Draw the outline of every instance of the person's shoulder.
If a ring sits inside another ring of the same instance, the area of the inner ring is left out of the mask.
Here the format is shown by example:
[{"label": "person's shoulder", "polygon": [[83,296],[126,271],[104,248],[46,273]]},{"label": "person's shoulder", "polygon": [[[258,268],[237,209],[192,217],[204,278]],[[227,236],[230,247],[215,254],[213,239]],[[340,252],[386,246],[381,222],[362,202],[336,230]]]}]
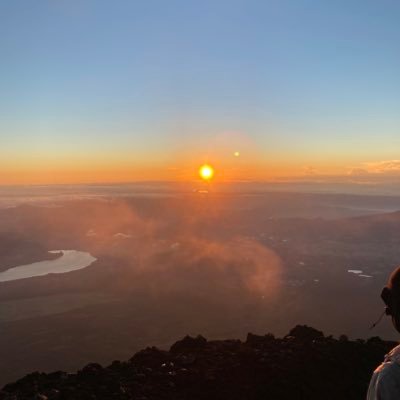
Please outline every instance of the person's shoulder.
[{"label": "person's shoulder", "polygon": [[388,400],[395,399],[400,399],[400,365],[392,360],[388,360],[383,363],[375,370],[373,379],[375,388],[374,390],[378,399]]},{"label": "person's shoulder", "polygon": [[367,398],[369,400],[389,400],[400,399],[400,345],[398,345],[385,355],[384,361],[376,368],[371,378]]},{"label": "person's shoulder", "polygon": [[400,344],[399,344],[390,351],[385,357],[385,361],[388,360],[395,360],[396,362],[400,362]]},{"label": "person's shoulder", "polygon": [[392,377],[397,377],[400,383],[400,365],[396,362],[392,360],[387,360],[389,361],[384,361],[382,364],[378,366],[374,372],[374,374],[378,374],[380,379],[388,379]]}]

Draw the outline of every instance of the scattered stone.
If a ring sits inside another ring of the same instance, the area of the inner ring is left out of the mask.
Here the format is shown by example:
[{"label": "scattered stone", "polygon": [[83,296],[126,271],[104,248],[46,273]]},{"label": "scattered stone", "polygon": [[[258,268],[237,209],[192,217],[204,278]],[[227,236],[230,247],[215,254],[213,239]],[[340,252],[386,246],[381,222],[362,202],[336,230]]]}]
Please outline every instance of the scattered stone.
[{"label": "scattered stone", "polygon": [[366,341],[353,341],[342,335],[338,340],[331,336],[325,337],[322,332],[313,328],[299,325],[294,328],[282,340],[270,334],[262,336],[249,333],[245,342],[237,340],[208,341],[202,336],[193,337],[187,336],[174,344],[169,352],[152,347],[138,352],[127,362],[114,361],[108,368],[95,363],[89,364],[76,373],[54,372],[49,374],[34,372],[14,383],[6,385],[0,393],[0,400],[188,400],[212,400],[216,399],[245,400],[273,399],[278,400],[335,400],[340,399],[353,400],[365,398],[368,385],[372,372],[395,343],[383,341],[375,336]]}]

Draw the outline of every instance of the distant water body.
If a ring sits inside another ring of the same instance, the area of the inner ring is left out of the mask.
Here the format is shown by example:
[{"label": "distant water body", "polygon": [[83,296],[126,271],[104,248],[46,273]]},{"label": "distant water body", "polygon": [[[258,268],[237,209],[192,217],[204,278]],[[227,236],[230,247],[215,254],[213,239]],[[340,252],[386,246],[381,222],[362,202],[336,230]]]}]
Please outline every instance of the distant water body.
[{"label": "distant water body", "polygon": [[0,273],[0,282],[10,281],[45,275],[52,273],[64,273],[85,268],[97,260],[90,253],[74,250],[55,250],[50,253],[56,253],[63,252],[62,256],[54,260],[47,260],[19,266],[11,268],[5,271]]}]

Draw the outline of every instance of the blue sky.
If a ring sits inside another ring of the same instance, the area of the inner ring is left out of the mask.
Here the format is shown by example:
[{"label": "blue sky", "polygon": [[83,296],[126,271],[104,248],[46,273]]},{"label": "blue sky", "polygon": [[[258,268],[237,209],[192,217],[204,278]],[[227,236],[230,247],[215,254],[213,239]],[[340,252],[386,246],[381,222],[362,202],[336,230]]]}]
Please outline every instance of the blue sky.
[{"label": "blue sky", "polygon": [[386,160],[395,160],[400,140],[400,23],[400,3],[395,1],[200,1],[131,1],[71,0],[33,1],[9,0],[0,2],[0,158],[12,174],[12,161],[38,163],[38,159],[53,163],[80,160],[85,157],[90,161],[128,158],[139,163],[174,163],[176,159],[200,158],[214,146],[216,137],[232,131],[252,143],[255,156],[261,164],[292,165],[294,169],[306,165],[341,164],[343,168]]}]

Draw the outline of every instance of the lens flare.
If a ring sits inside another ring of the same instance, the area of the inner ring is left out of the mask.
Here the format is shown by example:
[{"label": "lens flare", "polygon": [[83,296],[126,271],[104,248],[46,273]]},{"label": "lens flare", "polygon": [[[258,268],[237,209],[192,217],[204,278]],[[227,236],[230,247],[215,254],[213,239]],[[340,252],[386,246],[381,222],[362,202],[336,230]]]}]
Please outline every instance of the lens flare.
[{"label": "lens flare", "polygon": [[199,170],[199,174],[202,179],[206,181],[208,181],[212,179],[214,175],[214,171],[213,167],[207,164],[203,165],[202,165]]}]

